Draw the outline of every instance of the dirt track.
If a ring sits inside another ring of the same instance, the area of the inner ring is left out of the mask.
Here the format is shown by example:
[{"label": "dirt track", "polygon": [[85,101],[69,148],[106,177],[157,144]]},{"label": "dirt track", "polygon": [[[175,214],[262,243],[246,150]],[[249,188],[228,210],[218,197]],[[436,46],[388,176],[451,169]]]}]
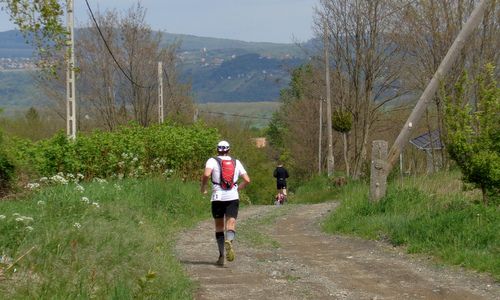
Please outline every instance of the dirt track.
[{"label": "dirt track", "polygon": [[[187,272],[199,285],[195,298],[200,299],[415,299],[500,299],[500,284],[487,276],[465,271],[457,268],[443,268],[435,265],[425,258],[406,255],[402,249],[392,247],[381,242],[369,241],[348,237],[326,235],[320,231],[319,223],[324,215],[336,207],[336,202],[315,205],[253,206],[240,211],[237,238],[235,244],[236,260],[221,268],[214,264],[218,254],[214,236],[212,220],[202,222],[194,229],[181,235],[177,243],[176,251]],[[265,236],[267,243],[256,243],[245,235],[244,230],[256,232]]]}]

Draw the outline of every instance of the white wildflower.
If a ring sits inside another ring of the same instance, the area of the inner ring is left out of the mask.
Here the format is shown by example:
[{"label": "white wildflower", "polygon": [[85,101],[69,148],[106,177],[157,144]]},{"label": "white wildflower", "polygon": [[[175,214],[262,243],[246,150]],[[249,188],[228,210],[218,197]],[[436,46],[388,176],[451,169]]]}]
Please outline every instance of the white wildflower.
[{"label": "white wildflower", "polygon": [[140,222],[137,224],[142,225],[145,223],[143,221],[138,221]]},{"label": "white wildflower", "polygon": [[121,168],[123,168],[125,164],[125,162],[123,161],[121,161],[116,164]]},{"label": "white wildflower", "polygon": [[84,187],[78,184],[75,186],[75,190],[79,192],[83,193],[85,189]]},{"label": "white wildflower", "polygon": [[69,173],[67,174],[67,178],[74,179],[75,177],[73,174]]},{"label": "white wildflower", "polygon": [[41,182],[45,182],[49,179],[46,177],[42,177],[38,180]]},{"label": "white wildflower", "polygon": [[91,204],[97,208],[101,208],[100,207],[99,203],[95,202],[94,202]]},{"label": "white wildflower", "polygon": [[6,219],[6,216],[4,215],[0,215],[0,220]]},{"label": "white wildflower", "polygon": [[102,184],[108,183],[107,182],[107,180],[106,179],[102,179],[97,177],[93,179],[95,180],[94,181],[99,183]]},{"label": "white wildflower", "polygon": [[77,179],[81,180],[84,179],[84,175],[80,173],[77,173],[76,177],[77,175]]},{"label": "white wildflower", "polygon": [[45,205],[45,201],[41,200],[40,199],[37,203],[37,205]]},{"label": "white wildflower", "polygon": [[116,190],[121,191],[122,190],[122,186],[118,185],[120,184],[115,183],[114,186],[114,187]]},{"label": "white wildflower", "polygon": [[81,201],[87,204],[91,203],[90,202],[89,198],[85,197],[83,197],[82,196]]},{"label": "white wildflower", "polygon": [[19,216],[15,218],[15,221],[20,222],[32,222],[33,220],[33,218],[32,217],[24,216]]},{"label": "white wildflower", "polygon": [[81,224],[77,222],[76,221],[73,225],[75,228],[80,229],[81,228]]},{"label": "white wildflower", "polygon": [[132,160],[133,162],[137,162],[138,160],[137,156],[136,158],[135,156]]},{"label": "white wildflower", "polygon": [[27,225],[26,230],[31,231],[34,229],[32,226],[28,226]]},{"label": "white wildflower", "polygon": [[20,216],[20,214],[18,213],[13,213],[12,216],[17,217],[15,216]]},{"label": "white wildflower", "polygon": [[26,186],[27,189],[32,190],[36,189],[40,187],[40,184],[38,183],[28,183]]},{"label": "white wildflower", "polygon": [[122,157],[125,159],[128,158],[128,154],[126,153],[122,153]]},{"label": "white wildflower", "polygon": [[56,183],[59,183],[65,185],[68,183],[68,180],[63,177],[64,176],[59,175],[63,173],[58,173],[58,174],[51,177],[50,180],[51,180]]}]

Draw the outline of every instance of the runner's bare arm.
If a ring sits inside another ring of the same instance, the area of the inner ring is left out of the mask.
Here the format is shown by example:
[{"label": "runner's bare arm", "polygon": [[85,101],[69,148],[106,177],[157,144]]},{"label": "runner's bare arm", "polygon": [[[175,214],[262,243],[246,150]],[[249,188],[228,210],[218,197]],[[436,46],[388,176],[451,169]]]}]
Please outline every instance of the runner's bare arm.
[{"label": "runner's bare arm", "polygon": [[239,185],[238,183],[238,191],[240,191],[246,187],[250,182],[250,178],[249,178],[248,174],[245,174],[241,175],[241,176],[243,180]]},{"label": "runner's bare arm", "polygon": [[202,194],[207,194],[207,183],[209,178],[210,178],[212,171],[212,169],[210,168],[205,168],[204,173],[201,178],[201,186],[200,190]]}]

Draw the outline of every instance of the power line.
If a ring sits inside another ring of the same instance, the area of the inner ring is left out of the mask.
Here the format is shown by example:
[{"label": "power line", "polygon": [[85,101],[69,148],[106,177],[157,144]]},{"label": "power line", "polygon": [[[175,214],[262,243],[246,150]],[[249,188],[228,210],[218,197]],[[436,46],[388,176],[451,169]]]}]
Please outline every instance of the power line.
[{"label": "power line", "polygon": [[[198,110],[199,112],[208,114],[212,114],[217,115],[234,117],[245,118],[253,119],[268,120],[268,121],[273,120],[273,118],[267,117],[263,117],[248,115],[237,114],[221,112]],[[304,120],[292,119],[288,118],[286,119],[295,123],[305,124],[312,125],[316,125],[316,123],[315,122],[311,122]]]},{"label": "power line", "polygon": [[254,119],[271,120],[272,120],[272,118],[266,117],[261,117],[248,115],[236,114],[220,112],[216,112],[210,111],[199,110],[199,112],[210,114],[220,115],[227,116],[237,117]]},{"label": "power line", "polygon": [[99,26],[92,10],[88,2],[88,0],[85,0],[88,9],[95,25],[107,49],[116,64],[123,74],[132,84],[138,86],[136,87],[148,89],[153,87],[154,85],[155,84],[148,86],[144,86],[137,83],[128,75],[118,62],[110,48]]}]

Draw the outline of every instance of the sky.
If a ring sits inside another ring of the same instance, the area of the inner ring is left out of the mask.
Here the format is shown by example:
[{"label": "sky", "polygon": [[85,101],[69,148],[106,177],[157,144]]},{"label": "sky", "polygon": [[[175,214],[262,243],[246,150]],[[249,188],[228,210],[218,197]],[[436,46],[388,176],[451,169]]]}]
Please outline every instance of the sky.
[{"label": "sky", "polygon": [[[286,43],[303,42],[313,37],[312,25],[314,7],[318,5],[319,0],[142,0],[141,4],[146,8],[146,22],[155,30],[161,30],[169,33],[186,34],[200,36],[233,39],[255,42],[265,42]],[[135,4],[138,0],[88,0],[94,13],[99,10],[113,9],[123,12]],[[87,23],[88,17],[88,10],[84,0],[74,0],[75,6],[75,23],[77,27]],[[6,13],[0,10],[0,31],[15,29],[15,25],[10,22]]]}]

